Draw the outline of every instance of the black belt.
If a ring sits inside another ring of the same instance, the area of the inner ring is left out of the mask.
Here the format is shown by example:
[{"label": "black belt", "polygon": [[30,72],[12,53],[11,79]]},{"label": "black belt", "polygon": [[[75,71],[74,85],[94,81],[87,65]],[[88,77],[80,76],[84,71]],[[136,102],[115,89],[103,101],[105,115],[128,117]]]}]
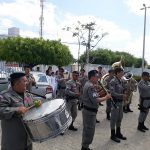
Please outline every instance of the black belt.
[{"label": "black belt", "polygon": [[89,111],[97,113],[98,110],[95,108],[91,108],[87,106],[84,105],[83,108]]},{"label": "black belt", "polygon": [[118,99],[113,97],[113,101],[116,103],[117,102],[122,102],[124,100],[122,99]]},{"label": "black belt", "polygon": [[66,87],[60,87],[60,89],[66,89]]}]

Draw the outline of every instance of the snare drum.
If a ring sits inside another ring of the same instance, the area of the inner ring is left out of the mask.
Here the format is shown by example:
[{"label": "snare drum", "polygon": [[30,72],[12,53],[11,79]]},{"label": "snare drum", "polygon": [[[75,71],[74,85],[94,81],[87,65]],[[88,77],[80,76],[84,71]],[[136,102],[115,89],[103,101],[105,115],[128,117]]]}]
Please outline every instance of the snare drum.
[{"label": "snare drum", "polygon": [[66,130],[70,125],[72,121],[72,119],[66,107],[66,104],[64,100],[62,99],[55,99],[44,103],[38,108],[33,108],[26,113],[25,114],[23,118],[24,123],[27,129],[27,131],[30,137],[33,142],[42,142],[49,138],[51,138],[55,137]]}]

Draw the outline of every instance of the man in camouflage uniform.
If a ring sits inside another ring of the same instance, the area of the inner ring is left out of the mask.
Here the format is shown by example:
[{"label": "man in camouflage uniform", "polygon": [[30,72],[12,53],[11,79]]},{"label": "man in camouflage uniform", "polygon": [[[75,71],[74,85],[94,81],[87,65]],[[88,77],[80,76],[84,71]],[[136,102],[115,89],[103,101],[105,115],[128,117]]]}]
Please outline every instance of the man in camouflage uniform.
[{"label": "man in camouflage uniform", "polygon": [[27,133],[23,122],[22,117],[25,112],[27,112],[27,107],[33,105],[33,100],[31,95],[25,92],[26,90],[27,79],[24,73],[14,73],[10,75],[11,87],[11,88],[6,91],[3,91],[0,96],[0,116],[2,132],[1,146],[1,150],[32,150],[32,144],[30,139]]},{"label": "man in camouflage uniform", "polygon": [[83,92],[83,88],[85,84],[88,80],[88,78],[85,74],[85,70],[83,69],[80,70],[79,82],[81,83],[80,90],[81,95],[80,96],[79,101],[78,108],[80,111],[83,107],[82,100]]},{"label": "man in camouflage uniform", "polygon": [[57,97],[60,98],[65,98],[65,94],[66,84],[67,79],[64,77],[64,69],[63,68],[59,68],[59,73],[56,78],[57,78],[58,86]]},{"label": "man in camouflage uniform", "polygon": [[81,150],[92,150],[89,147],[90,144],[92,143],[95,131],[96,117],[97,112],[98,110],[99,102],[101,102],[111,98],[111,96],[112,95],[108,94],[105,96],[100,98],[98,92],[97,94],[97,90],[95,88],[95,84],[97,84],[98,80],[98,72],[95,70],[91,70],[90,72],[89,70],[88,77],[89,81],[86,82],[84,87],[83,90],[83,109],[82,113],[83,119],[83,125],[82,142],[82,146]]},{"label": "man in camouflage uniform", "polygon": [[[107,90],[109,91],[109,85],[110,81],[114,78],[114,71],[115,70],[111,69],[108,71],[108,75],[103,79],[103,83]],[[106,117],[109,121],[110,120],[111,106],[111,100],[107,100],[106,103]]]},{"label": "man in camouflage uniform", "polygon": [[27,84],[26,87],[27,85],[26,89],[30,92],[31,92],[32,86],[36,84],[34,77],[33,77],[31,73],[30,75],[30,70],[31,72],[30,67],[31,66],[24,66],[24,68],[27,80]]},{"label": "man in camouflage uniform", "polygon": [[67,104],[68,108],[70,111],[72,118],[72,122],[69,128],[69,130],[76,131],[77,131],[77,127],[76,129],[73,124],[77,116],[77,103],[80,95],[79,90],[80,82],[79,84],[78,79],[79,73],[77,71],[73,71],[72,74],[72,79],[66,82],[66,92],[65,90]]},{"label": "man in camouflage uniform", "polygon": [[148,72],[143,72],[142,74],[142,78],[140,82],[138,84],[139,93],[140,105],[139,104],[140,108],[139,107],[140,111],[138,122],[138,126],[137,129],[142,132],[146,132],[144,131],[149,130],[144,124],[145,121],[149,112],[150,104],[150,85],[149,78],[150,76]]},{"label": "man in camouflage uniform", "polygon": [[124,75],[125,79],[126,84],[125,82],[126,86],[126,94],[128,95],[128,99],[124,101],[124,105],[123,110],[125,113],[132,112],[133,112],[130,108],[131,103],[133,95],[133,91],[134,93],[137,89],[137,81],[133,78],[131,73],[127,73]]},{"label": "man in camouflage uniform", "polygon": [[126,99],[128,95],[124,94],[125,88],[124,84],[122,80],[122,78],[124,74],[124,72],[122,68],[117,68],[114,70],[115,74],[114,78],[110,81],[109,85],[109,89],[112,95],[113,100],[116,104],[117,108],[115,108],[112,104],[111,109],[111,119],[110,123],[111,129],[111,140],[112,140],[118,143],[120,142],[120,139],[124,140],[128,139],[122,135],[121,130],[121,124],[123,116],[123,99]]}]

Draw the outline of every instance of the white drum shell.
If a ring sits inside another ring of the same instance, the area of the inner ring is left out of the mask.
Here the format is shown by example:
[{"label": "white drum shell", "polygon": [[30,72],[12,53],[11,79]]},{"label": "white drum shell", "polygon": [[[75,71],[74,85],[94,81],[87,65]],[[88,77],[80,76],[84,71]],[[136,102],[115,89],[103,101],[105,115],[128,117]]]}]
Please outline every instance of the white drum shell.
[{"label": "white drum shell", "polygon": [[[34,116],[34,119],[28,120],[30,117],[27,115],[24,116],[24,122],[28,133],[30,137],[33,142],[42,142],[50,138],[54,138],[55,137],[66,130],[68,128],[72,121],[72,119],[66,107],[66,104],[64,100],[63,100],[63,103],[54,111],[43,115],[44,114],[40,114],[43,116],[38,118]],[[40,108],[33,108],[31,111],[35,112],[39,110],[40,112]],[[51,100],[50,102],[46,102],[45,105],[45,106],[50,107],[48,106],[53,107],[51,106],[46,104],[51,103],[52,105]],[[55,104],[59,99],[55,99],[57,100],[52,100],[52,102],[55,101]],[[61,100],[62,102],[62,99],[59,100]],[[46,109],[48,109],[47,107]]]}]

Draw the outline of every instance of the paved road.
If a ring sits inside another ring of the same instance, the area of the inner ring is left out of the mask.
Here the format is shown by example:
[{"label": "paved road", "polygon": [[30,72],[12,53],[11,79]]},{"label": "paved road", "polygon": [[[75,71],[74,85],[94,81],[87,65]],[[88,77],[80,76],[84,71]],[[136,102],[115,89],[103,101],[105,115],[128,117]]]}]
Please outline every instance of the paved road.
[{"label": "paved road", "polygon": [[[138,117],[139,112],[137,108],[138,100],[138,96],[137,92],[134,96],[133,101],[133,105],[132,103],[131,107],[134,111],[135,112],[131,113],[124,114],[124,117],[122,125],[122,130],[124,134],[128,138],[127,141],[122,141],[121,143],[117,144],[110,140],[110,125],[109,121],[106,120],[105,110],[105,106],[100,107],[99,110],[97,118],[101,121],[101,123],[96,125],[96,130],[94,139],[92,144],[91,147],[94,150],[147,150],[149,149],[150,135],[150,131],[145,132],[147,133],[142,133],[136,130]],[[76,132],[66,131],[64,136],[59,136],[53,139],[50,139],[42,143],[34,143],[34,150],[80,150],[81,148],[82,127],[82,118],[81,111],[79,111],[77,119],[74,126],[78,127],[78,131]],[[150,126],[150,116],[149,114],[146,124],[149,128]]]}]

